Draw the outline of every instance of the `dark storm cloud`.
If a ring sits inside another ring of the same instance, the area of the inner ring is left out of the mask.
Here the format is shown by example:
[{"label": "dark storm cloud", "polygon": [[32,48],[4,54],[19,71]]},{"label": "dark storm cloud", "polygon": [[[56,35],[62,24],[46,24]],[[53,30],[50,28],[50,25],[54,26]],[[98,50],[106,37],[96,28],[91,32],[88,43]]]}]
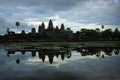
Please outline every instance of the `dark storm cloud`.
[{"label": "dark storm cloud", "polygon": [[89,0],[0,0],[0,4],[3,5],[19,6],[30,7],[38,7],[38,9],[43,7],[41,6],[45,6],[44,9],[45,7],[48,8],[53,9],[58,10],[56,9],[61,10],[65,10],[71,8],[73,6],[75,6],[79,1],[81,4],[81,5],[85,2]]},{"label": "dark storm cloud", "polygon": [[5,19],[4,19],[0,17],[0,34],[3,34],[6,30],[6,28],[5,23],[6,25]]},{"label": "dark storm cloud", "polygon": [[[20,31],[23,27],[23,29],[28,30],[30,27],[26,24],[30,24],[34,23],[35,25],[35,20],[36,18],[38,23],[43,21],[48,22],[48,20],[52,17],[54,21],[61,21],[57,23],[57,24],[61,22],[67,22],[64,24],[70,24],[65,26],[71,26],[71,24],[76,23],[91,24],[96,24],[113,25],[120,25],[120,13],[119,15],[120,9],[120,0],[0,0],[0,34],[3,33],[5,33],[5,27],[13,28],[14,25],[15,27],[15,22],[18,21],[20,21],[22,26],[20,27]],[[32,20],[28,22],[26,23],[25,21],[27,20]],[[56,20],[55,17],[55,16],[57,16]]]},{"label": "dark storm cloud", "polygon": [[79,5],[82,5],[87,1],[89,0],[0,0],[0,12],[1,10],[0,14],[2,14],[2,16],[10,16],[8,15],[15,17],[16,17],[16,16],[21,18],[24,17],[22,18],[33,17],[37,17],[39,18],[38,14],[39,15],[48,16],[56,14],[56,12],[62,11],[66,11],[71,9],[79,3],[81,4]]},{"label": "dark storm cloud", "polygon": [[[120,6],[120,0],[98,0],[100,1],[96,0],[91,0],[87,2],[86,1],[85,5],[80,6],[78,5],[72,10],[67,13],[64,12],[64,16],[63,14],[60,13],[60,15],[62,15],[63,19],[65,16],[68,20],[72,21],[74,20],[76,22],[88,24],[91,23],[97,23],[107,25],[120,25],[119,20],[120,22],[120,13],[119,15],[120,9],[119,10]],[[69,16],[67,16],[68,14],[69,12]]]}]

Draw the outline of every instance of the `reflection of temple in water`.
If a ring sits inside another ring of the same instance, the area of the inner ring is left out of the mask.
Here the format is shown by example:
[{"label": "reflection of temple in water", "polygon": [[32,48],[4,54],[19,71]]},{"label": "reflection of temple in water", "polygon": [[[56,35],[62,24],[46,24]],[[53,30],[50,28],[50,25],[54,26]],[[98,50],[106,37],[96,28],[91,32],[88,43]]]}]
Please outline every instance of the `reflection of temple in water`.
[{"label": "reflection of temple in water", "polygon": [[[120,53],[120,49],[119,47],[113,48],[115,47],[103,47],[105,48],[101,47],[96,48],[92,47],[87,48],[89,47],[82,47],[80,48],[73,48],[72,50],[68,48],[66,48],[62,50],[56,50],[52,49],[54,50],[50,49],[39,49],[41,50],[37,49],[39,50],[34,49],[30,49],[24,50],[25,49],[17,50],[12,49],[14,50],[7,50],[7,56],[9,57],[11,55],[16,53],[17,52],[21,52],[22,55],[26,54],[26,52],[31,52],[31,56],[34,57],[38,56],[41,61],[42,59],[42,62],[44,62],[46,58],[47,55],[50,64],[52,64],[54,60],[54,57],[58,58],[60,56],[62,61],[63,60],[66,58],[71,58],[72,53],[73,54],[72,52],[73,50],[79,52],[82,57],[90,55],[88,56],[92,56],[95,55],[97,57],[105,58],[105,56],[119,55],[118,54]],[[16,63],[18,64],[20,63],[20,59],[19,58],[17,54],[17,56]]]},{"label": "reflection of temple in water", "polygon": [[[37,52],[38,54],[39,59],[41,59],[43,63],[45,61],[46,55],[48,57],[50,65],[51,64],[52,64],[54,60],[54,57],[58,58],[60,56],[63,61],[65,58],[66,56],[66,58],[70,58],[71,56],[71,52],[69,51],[63,50],[65,51],[56,51],[48,49],[44,49],[46,50],[38,50],[40,51],[33,50],[29,52],[31,52],[31,56],[34,57],[36,57],[37,56]],[[18,51],[8,51],[7,54],[8,57],[10,57],[10,55],[14,54],[16,54],[14,53]],[[16,63],[19,64],[20,62],[19,57],[18,59],[18,54],[17,57]],[[24,53],[28,51],[20,51],[22,55],[26,54]]]}]

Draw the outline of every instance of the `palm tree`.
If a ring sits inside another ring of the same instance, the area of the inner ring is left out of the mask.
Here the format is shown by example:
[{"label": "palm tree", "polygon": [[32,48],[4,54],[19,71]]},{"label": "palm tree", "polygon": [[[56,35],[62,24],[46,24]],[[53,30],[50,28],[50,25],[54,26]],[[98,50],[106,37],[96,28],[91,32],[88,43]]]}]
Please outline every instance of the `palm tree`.
[{"label": "palm tree", "polygon": [[95,30],[96,32],[96,36],[98,40],[100,36],[100,30],[101,29],[97,28]]},{"label": "palm tree", "polygon": [[95,32],[100,32],[100,29],[98,28],[94,29],[97,31]]},{"label": "palm tree", "polygon": [[17,22],[16,23],[17,29],[18,27],[20,24],[21,23]]},{"label": "palm tree", "polygon": [[104,26],[103,24],[101,27],[103,32]]},{"label": "palm tree", "polygon": [[104,25],[101,26],[102,30],[101,35],[103,41],[103,33]]}]

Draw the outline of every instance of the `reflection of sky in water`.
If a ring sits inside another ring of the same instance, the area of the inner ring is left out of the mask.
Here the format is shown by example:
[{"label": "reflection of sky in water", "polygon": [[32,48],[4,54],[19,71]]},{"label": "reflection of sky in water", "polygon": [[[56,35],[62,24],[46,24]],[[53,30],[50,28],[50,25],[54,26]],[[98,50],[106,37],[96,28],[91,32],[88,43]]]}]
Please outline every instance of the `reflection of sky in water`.
[{"label": "reflection of sky in water", "polygon": [[[31,56],[31,52],[26,52],[23,56],[20,52],[16,52],[16,54],[13,54],[8,57],[7,56],[7,51],[4,50],[4,47],[0,46],[0,80],[34,80],[32,79],[39,80],[82,80],[80,79],[85,80],[120,80],[120,59],[120,55],[116,55],[114,54],[111,56],[105,55],[104,58],[100,57],[95,56],[97,55],[91,55],[83,56],[82,57],[80,53],[74,50],[70,53],[72,53],[71,58],[64,57],[66,58],[63,60],[62,60],[60,55],[59,54],[58,58],[55,56],[52,64],[49,64],[49,59],[47,55],[45,56],[45,60],[43,63],[42,60],[38,58],[38,54],[37,52],[35,57],[33,57]],[[17,55],[20,60],[20,64],[16,64]],[[103,51],[102,54],[105,54]]]}]

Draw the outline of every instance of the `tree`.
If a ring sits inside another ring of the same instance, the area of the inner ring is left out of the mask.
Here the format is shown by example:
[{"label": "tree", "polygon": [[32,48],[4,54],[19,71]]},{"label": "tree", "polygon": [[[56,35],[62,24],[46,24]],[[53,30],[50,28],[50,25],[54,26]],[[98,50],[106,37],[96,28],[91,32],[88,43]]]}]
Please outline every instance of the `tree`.
[{"label": "tree", "polygon": [[90,29],[81,29],[81,39],[84,40],[97,40],[97,34],[96,30]]},{"label": "tree", "polygon": [[98,28],[94,29],[97,31],[95,32],[100,32],[100,29]]},{"label": "tree", "polygon": [[119,40],[120,34],[120,30],[119,32],[118,28],[116,28],[113,33],[113,34],[115,40]]},{"label": "tree", "polygon": [[96,36],[97,40],[100,40],[100,35],[101,37],[100,33],[100,29],[98,28],[95,29],[96,33]]},{"label": "tree", "polygon": [[16,23],[17,29],[18,27],[20,24],[21,23],[17,22]]},{"label": "tree", "polygon": [[113,34],[112,29],[107,29],[101,33],[104,33],[102,35],[105,40],[112,40]]},{"label": "tree", "polygon": [[73,31],[69,28],[67,28],[66,31],[66,35],[68,40],[71,40],[73,36],[72,33],[73,35]]},{"label": "tree", "polygon": [[103,24],[101,27],[103,32],[104,26]]}]

